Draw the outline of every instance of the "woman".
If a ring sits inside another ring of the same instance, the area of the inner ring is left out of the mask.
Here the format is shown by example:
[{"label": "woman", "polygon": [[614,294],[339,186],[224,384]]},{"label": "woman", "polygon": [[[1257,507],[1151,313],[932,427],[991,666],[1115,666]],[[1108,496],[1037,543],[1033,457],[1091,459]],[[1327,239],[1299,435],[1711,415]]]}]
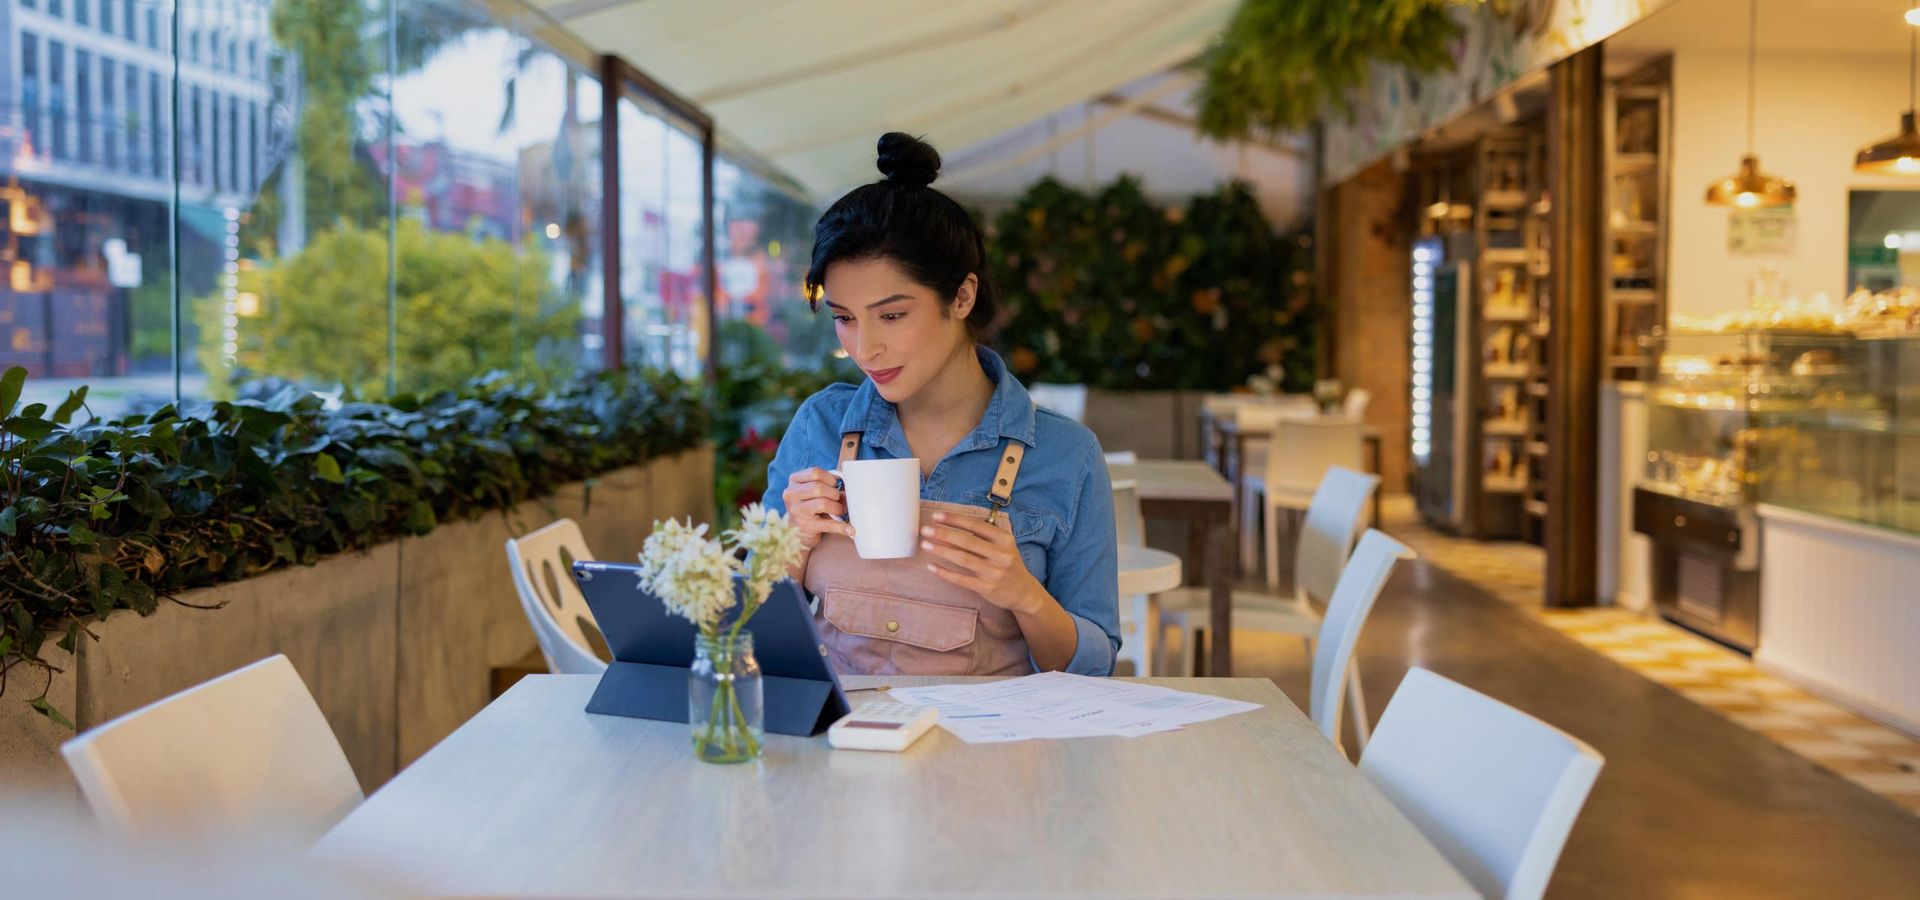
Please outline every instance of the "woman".
[{"label": "woman", "polygon": [[[828,307],[842,347],[869,377],[858,386],[833,385],[804,401],[769,468],[769,484],[782,492],[776,505],[802,533],[808,552],[794,574],[819,601],[817,623],[836,670],[850,674],[1024,674],[1042,669],[1106,676],[1119,646],[1115,530],[1110,483],[1098,443],[1087,428],[1036,406],[995,353],[977,342],[996,314],[980,230],[960,205],[931,187],[941,162],[932,146],[892,132],[880,138],[878,168],[887,177],[842,196],[820,219],[805,284],[810,305]],[[910,559],[862,560],[855,551],[842,493],[829,469],[854,458],[918,458],[921,469],[922,528],[918,553]]]}]

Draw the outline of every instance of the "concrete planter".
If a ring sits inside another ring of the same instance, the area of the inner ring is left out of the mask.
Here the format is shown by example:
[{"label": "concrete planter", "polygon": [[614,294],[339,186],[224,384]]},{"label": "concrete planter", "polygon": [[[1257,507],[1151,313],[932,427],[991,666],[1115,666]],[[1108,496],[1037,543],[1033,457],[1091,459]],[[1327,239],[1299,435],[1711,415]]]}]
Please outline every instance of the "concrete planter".
[{"label": "concrete planter", "polygon": [[1084,421],[1100,440],[1105,452],[1133,451],[1143,458],[1176,459],[1197,459],[1203,456],[1198,430],[1201,392],[1185,391],[1119,391],[1089,390]]},{"label": "concrete planter", "polygon": [[[517,661],[536,647],[506,570],[504,542],[563,516],[578,520],[597,557],[632,560],[655,519],[671,514],[712,521],[712,450],[704,449],[618,471],[474,521],[447,523],[426,535],[187,594],[146,617],[122,611],[91,627],[100,640],[84,640],[71,658],[49,648],[48,659],[65,671],[54,677],[48,698],[83,730],[272,654],[286,653],[311,690],[367,790],[377,787],[488,703],[490,670]],[[74,790],[57,745],[73,735],[25,706],[45,682],[40,673],[18,668],[0,705],[0,788]],[[660,484],[672,485],[663,497],[654,493]]]}]

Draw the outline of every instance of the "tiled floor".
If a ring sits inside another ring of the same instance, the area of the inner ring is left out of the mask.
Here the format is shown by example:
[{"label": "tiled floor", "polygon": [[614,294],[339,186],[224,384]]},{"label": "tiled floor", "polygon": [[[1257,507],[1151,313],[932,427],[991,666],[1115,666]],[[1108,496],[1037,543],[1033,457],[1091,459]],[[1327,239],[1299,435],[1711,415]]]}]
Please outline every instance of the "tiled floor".
[{"label": "tiled floor", "polygon": [[[1607,761],[1558,862],[1548,900],[1599,898],[1798,898],[1920,896],[1920,816],[1869,787],[1902,787],[1905,781],[1865,776],[1911,774],[1885,770],[1863,732],[1843,730],[1871,723],[1833,724],[1809,734],[1779,730],[1787,718],[1762,720],[1786,738],[1769,735],[1675,689],[1682,686],[1721,704],[1752,700],[1741,714],[1792,716],[1794,724],[1811,720],[1811,705],[1760,706],[1758,694],[1781,694],[1786,705],[1814,700],[1768,678],[1740,678],[1717,645],[1686,642],[1687,654],[1648,645],[1673,633],[1662,623],[1621,615],[1617,623],[1634,631],[1611,635],[1585,612],[1556,625],[1538,611],[1537,576],[1501,564],[1505,554],[1469,545],[1450,555],[1432,536],[1398,528],[1403,537],[1426,548],[1427,557],[1399,567],[1370,616],[1355,658],[1376,720],[1410,666],[1428,667],[1589,741]],[[1235,673],[1271,679],[1304,706],[1311,668],[1298,638],[1241,630],[1234,640]],[[1623,666],[1562,629],[1582,625],[1619,651],[1666,652],[1666,661]],[[1456,576],[1441,560],[1472,572],[1479,584]],[[1809,740],[1804,757],[1782,741]]]},{"label": "tiled floor", "polygon": [[1866,719],[1759,670],[1747,657],[1660,619],[1619,608],[1548,610],[1541,606],[1544,551],[1521,542],[1480,542],[1453,537],[1421,526],[1404,504],[1396,504],[1387,516],[1390,530],[1434,565],[1524,609],[1555,630],[1755,732],[1822,767],[1920,814],[1920,742]]}]

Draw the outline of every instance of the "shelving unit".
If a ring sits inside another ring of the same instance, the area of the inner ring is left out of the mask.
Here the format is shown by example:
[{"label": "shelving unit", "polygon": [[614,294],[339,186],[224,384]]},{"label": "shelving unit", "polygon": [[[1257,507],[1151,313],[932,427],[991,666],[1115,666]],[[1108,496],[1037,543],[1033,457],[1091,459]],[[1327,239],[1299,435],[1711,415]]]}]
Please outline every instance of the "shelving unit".
[{"label": "shelving unit", "polygon": [[1606,376],[1612,380],[1641,380],[1650,376],[1655,360],[1655,347],[1666,322],[1666,267],[1671,137],[1671,61],[1663,58],[1608,84],[1605,123],[1608,226],[1606,238],[1609,258],[1602,339]]},{"label": "shelving unit", "polygon": [[1532,372],[1525,384],[1523,406],[1528,410],[1530,427],[1523,448],[1526,465],[1526,484],[1522,504],[1523,523],[1521,537],[1544,546],[1548,507],[1546,476],[1550,446],[1545,436],[1551,389],[1549,381],[1549,341],[1552,325],[1551,283],[1549,277],[1552,257],[1550,216],[1553,204],[1546,188],[1549,178],[1547,137],[1543,126],[1529,132],[1529,179],[1539,199],[1529,208],[1527,243],[1537,270],[1530,299],[1528,329],[1530,353],[1527,362]]},{"label": "shelving unit", "polygon": [[1473,344],[1478,348],[1470,431],[1476,435],[1478,448],[1478,496],[1469,532],[1480,538],[1517,537],[1527,533],[1525,507],[1537,462],[1524,451],[1542,418],[1529,397],[1528,387],[1539,375],[1534,324],[1538,316],[1537,299],[1546,288],[1547,260],[1542,250],[1547,232],[1544,211],[1551,209],[1541,190],[1544,167],[1544,132],[1523,126],[1491,132],[1476,146],[1474,170],[1480,193],[1479,213],[1475,221],[1475,243],[1478,250]]}]

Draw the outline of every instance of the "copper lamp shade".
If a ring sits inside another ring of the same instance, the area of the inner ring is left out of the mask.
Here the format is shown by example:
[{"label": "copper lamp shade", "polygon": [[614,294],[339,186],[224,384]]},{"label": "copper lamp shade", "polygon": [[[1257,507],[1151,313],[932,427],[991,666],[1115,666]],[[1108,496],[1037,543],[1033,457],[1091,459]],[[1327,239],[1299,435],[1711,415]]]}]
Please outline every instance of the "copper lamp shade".
[{"label": "copper lamp shade", "polygon": [[1920,175],[1920,131],[1916,131],[1914,111],[1902,113],[1900,133],[1861,148],[1856,154],[1854,168],[1858,172],[1874,174],[1905,175]]},{"label": "copper lamp shade", "polygon": [[1790,204],[1795,200],[1796,190],[1792,182],[1760,171],[1757,155],[1744,155],[1736,173],[1711,184],[1706,193],[1706,202],[1713,205],[1747,208],[1773,207]]}]

